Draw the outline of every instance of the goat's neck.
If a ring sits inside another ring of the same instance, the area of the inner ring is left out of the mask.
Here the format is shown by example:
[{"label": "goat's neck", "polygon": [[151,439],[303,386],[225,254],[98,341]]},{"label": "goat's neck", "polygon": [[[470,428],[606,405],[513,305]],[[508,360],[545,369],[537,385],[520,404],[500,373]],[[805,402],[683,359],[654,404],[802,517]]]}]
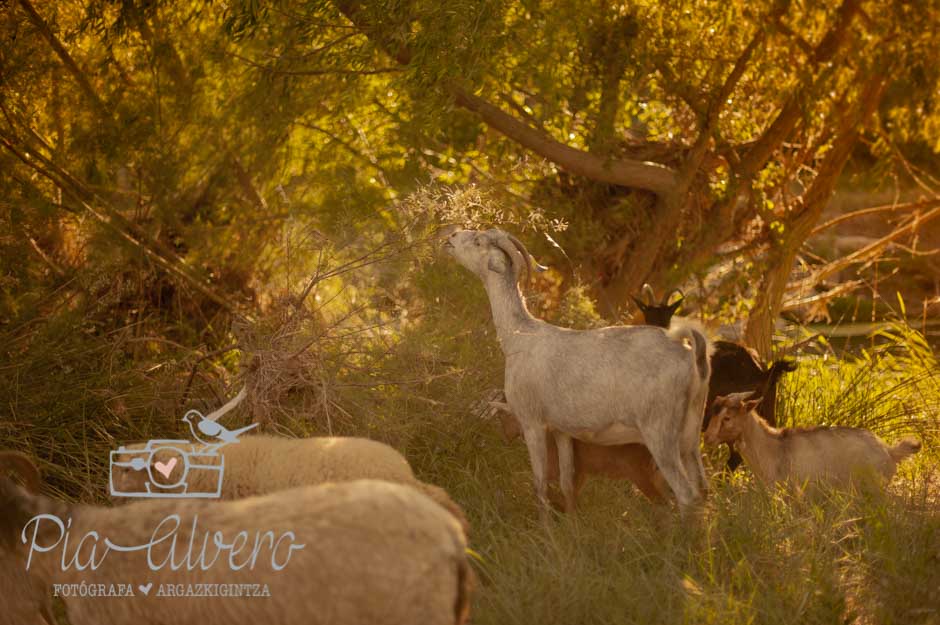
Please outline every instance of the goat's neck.
[{"label": "goat's neck", "polygon": [[507,352],[523,333],[533,325],[535,320],[526,308],[522,295],[515,279],[508,274],[499,274],[491,272],[484,281],[485,286],[490,302],[495,327],[503,350]]},{"label": "goat's neck", "polygon": [[771,483],[780,479],[778,468],[782,461],[783,445],[778,431],[764,424],[756,414],[752,412],[748,416],[738,447],[747,464],[758,478],[765,483]]}]

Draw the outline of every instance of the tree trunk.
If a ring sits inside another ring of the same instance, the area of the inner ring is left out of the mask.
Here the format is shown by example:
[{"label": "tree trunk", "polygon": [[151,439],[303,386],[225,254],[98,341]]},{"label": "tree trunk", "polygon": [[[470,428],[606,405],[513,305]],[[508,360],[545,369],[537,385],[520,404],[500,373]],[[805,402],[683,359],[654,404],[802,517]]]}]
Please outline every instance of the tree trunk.
[{"label": "tree trunk", "polygon": [[775,320],[781,308],[789,275],[800,249],[812,232],[834,190],[837,181],[861,132],[861,127],[873,113],[881,99],[888,79],[888,70],[875,66],[867,78],[855,110],[843,118],[831,148],[819,168],[817,176],[801,200],[804,209],[789,223],[784,240],[776,252],[772,253],[767,272],[761,285],[757,290],[757,298],[748,320],[745,335],[745,342],[756,350],[766,360],[772,357],[772,338]]}]

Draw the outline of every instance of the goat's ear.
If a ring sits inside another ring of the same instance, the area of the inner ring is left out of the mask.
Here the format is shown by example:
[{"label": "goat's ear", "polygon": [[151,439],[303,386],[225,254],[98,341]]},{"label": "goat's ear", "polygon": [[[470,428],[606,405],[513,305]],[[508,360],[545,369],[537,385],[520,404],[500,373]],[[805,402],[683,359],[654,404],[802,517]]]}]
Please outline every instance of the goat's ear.
[{"label": "goat's ear", "polygon": [[670,314],[674,314],[678,308],[679,308],[683,301],[683,298],[680,297],[680,298],[670,305],[668,307]]},{"label": "goat's ear", "polygon": [[507,268],[507,260],[504,254],[501,252],[497,254],[490,254],[488,261],[488,270],[501,274],[506,272]]},{"label": "goat's ear", "polygon": [[636,297],[635,296],[631,296],[631,298],[634,302],[638,308],[640,310],[645,313],[648,309],[648,308],[649,307]]},{"label": "goat's ear", "polygon": [[717,410],[725,405],[727,401],[727,396],[716,396],[712,403],[712,407]]},{"label": "goat's ear", "polygon": [[763,399],[762,397],[757,397],[756,399],[748,400],[744,401],[742,405],[744,410],[748,412],[754,410],[759,406]]}]

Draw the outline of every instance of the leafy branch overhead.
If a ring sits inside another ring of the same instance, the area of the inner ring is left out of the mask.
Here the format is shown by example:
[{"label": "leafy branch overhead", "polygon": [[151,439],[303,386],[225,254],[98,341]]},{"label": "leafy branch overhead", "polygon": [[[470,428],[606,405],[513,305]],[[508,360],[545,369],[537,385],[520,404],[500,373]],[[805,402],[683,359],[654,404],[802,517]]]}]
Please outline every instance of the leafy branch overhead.
[{"label": "leafy branch overhead", "polygon": [[530,236],[536,252],[558,261],[565,287],[584,286],[607,319],[618,318],[645,281],[660,289],[705,284],[703,298],[736,295],[749,302],[747,341],[766,353],[777,314],[846,264],[813,267],[793,279],[834,193],[860,179],[868,191],[895,194],[900,231],[881,235],[923,257],[914,241],[934,212],[913,213],[938,196],[932,164],[940,141],[936,91],[939,70],[926,52],[938,49],[937,28],[911,29],[910,23],[936,23],[938,9],[860,0],[661,3],[433,1],[229,2],[221,13],[186,3],[16,0],[5,7],[0,24],[0,174],[18,241],[2,249],[5,258],[33,257],[37,263],[8,279],[27,289],[46,282],[46,268],[91,301],[100,285],[92,267],[146,268],[155,283],[136,288],[182,299],[208,329],[222,316],[251,316],[273,271],[275,241],[298,219],[340,240],[378,241],[406,224],[399,200],[430,184],[483,188],[506,225],[567,224],[554,240]]},{"label": "leafy branch overhead", "polygon": [[[574,185],[598,183],[656,194],[641,237],[634,232],[609,248],[613,253],[595,259],[616,302],[648,280],[681,279],[682,272],[701,267],[724,242],[739,235],[756,216],[781,222],[786,235],[772,243],[768,258],[771,264],[749,328],[748,338],[765,352],[769,347],[768,326],[783,304],[786,279],[798,252],[819,218],[865,126],[878,109],[890,78],[899,66],[897,14],[873,19],[860,0],[845,0],[830,10],[813,11],[813,27],[803,34],[790,23],[808,19],[786,1],[773,2],[756,12],[737,5],[738,14],[719,26],[734,35],[721,42],[730,54],[709,64],[706,57],[687,65],[677,33],[640,28],[621,35],[631,41],[609,51],[608,63],[620,63],[614,93],[601,84],[597,107],[583,113],[582,133],[569,131],[578,116],[570,90],[550,84],[548,94],[529,84],[511,94],[503,93],[499,53],[478,72],[476,83],[446,75],[435,85],[465,110],[527,152],[551,162],[565,172],[584,180]],[[385,55],[419,73],[433,53],[414,54],[412,46],[428,45],[436,16],[425,7],[404,15],[355,0],[336,0],[336,8]],[[679,126],[667,134],[669,141],[654,156],[653,124],[625,106],[631,99],[646,108],[659,98],[661,124]],[[532,80],[522,72],[531,68],[521,62],[509,83],[514,86]],[[533,33],[508,11],[502,27]],[[649,7],[633,7],[632,25],[652,15]],[[862,43],[882,53],[862,59],[857,55]],[[597,127],[615,135],[601,141],[588,135]],[[635,63],[632,85],[624,80],[624,64]],[[602,16],[598,22],[623,23],[622,15]],[[540,104],[568,99],[556,112]],[[653,46],[659,46],[646,63],[640,54]],[[509,102],[515,112],[508,112],[493,102]],[[794,182],[803,192],[787,193]],[[763,83],[761,73],[776,64]],[[648,161],[631,156],[650,153]],[[525,11],[525,21],[539,21]],[[620,143],[620,150],[600,147]],[[693,87],[688,76],[700,77]],[[603,98],[614,98],[614,109]],[[537,116],[538,107],[549,114]],[[628,60],[609,57],[624,54]]]}]

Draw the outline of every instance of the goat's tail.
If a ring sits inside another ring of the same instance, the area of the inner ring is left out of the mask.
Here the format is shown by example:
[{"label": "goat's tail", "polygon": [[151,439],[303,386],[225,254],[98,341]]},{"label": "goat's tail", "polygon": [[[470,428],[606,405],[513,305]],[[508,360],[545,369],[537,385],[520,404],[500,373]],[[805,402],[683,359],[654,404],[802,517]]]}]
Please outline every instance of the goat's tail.
[{"label": "goat's tail", "polygon": [[785,374],[797,370],[798,364],[795,360],[782,359],[774,361],[769,369],[768,385],[772,385],[776,384],[780,377]]},{"label": "goat's tail", "polygon": [[673,319],[667,333],[673,340],[681,341],[688,340],[695,355],[695,365],[700,378],[703,382],[707,382],[711,373],[710,358],[714,350],[712,343],[706,338],[701,324],[687,319]]},{"label": "goat's tail", "polygon": [[912,437],[908,437],[899,441],[894,445],[888,448],[888,452],[895,464],[900,463],[909,456],[920,451],[922,445],[920,441]]}]

